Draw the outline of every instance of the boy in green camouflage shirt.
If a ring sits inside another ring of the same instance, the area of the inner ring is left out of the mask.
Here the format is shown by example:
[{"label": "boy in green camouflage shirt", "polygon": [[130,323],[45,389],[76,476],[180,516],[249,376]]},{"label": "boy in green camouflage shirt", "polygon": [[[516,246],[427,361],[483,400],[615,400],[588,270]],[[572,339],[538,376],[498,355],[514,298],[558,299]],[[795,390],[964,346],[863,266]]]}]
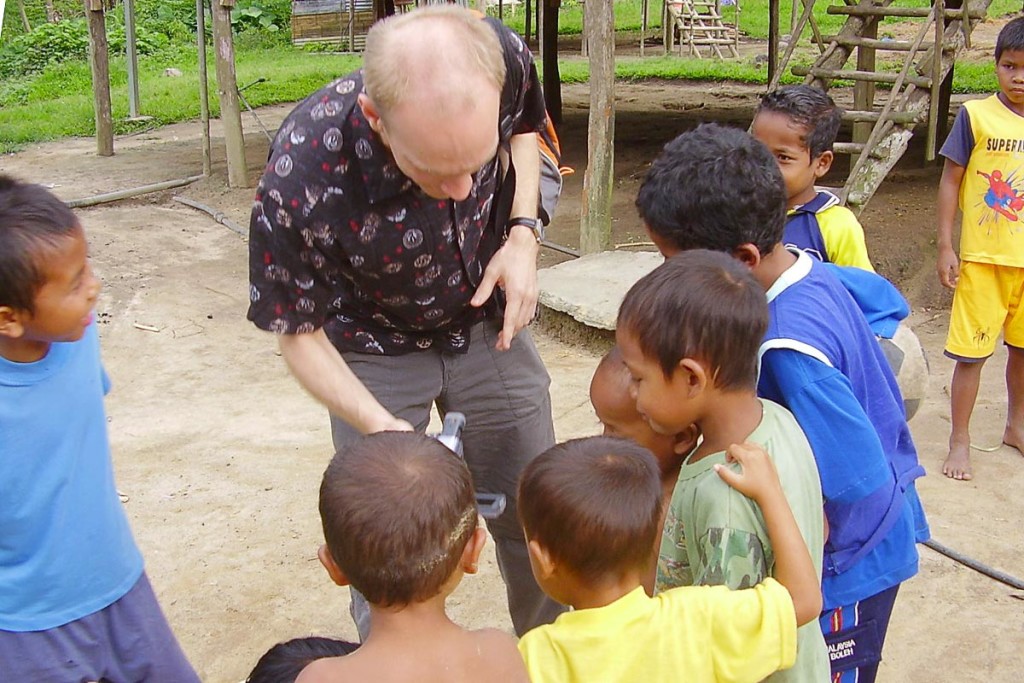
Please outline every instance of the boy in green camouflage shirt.
[{"label": "boy in green camouflage shirt", "polygon": [[[757,351],[766,328],[768,312],[764,291],[743,264],[724,253],[694,250],[675,256],[636,284],[627,295],[618,313],[617,343],[632,377],[637,408],[657,433],[675,434],[695,422],[703,439],[683,461],[666,516],[657,570],[657,591],[692,585],[725,585],[733,589],[749,588],[774,575],[775,560],[762,512],[754,501],[726,485],[713,469],[717,463],[727,467],[725,451],[731,444],[747,442],[759,445],[772,457],[784,492],[820,577],[824,539],[823,501],[813,453],[796,420],[787,409],[756,396]],[[815,621],[799,628],[796,665],[765,680],[776,682],[823,683],[829,679],[829,662],[820,626]]]}]

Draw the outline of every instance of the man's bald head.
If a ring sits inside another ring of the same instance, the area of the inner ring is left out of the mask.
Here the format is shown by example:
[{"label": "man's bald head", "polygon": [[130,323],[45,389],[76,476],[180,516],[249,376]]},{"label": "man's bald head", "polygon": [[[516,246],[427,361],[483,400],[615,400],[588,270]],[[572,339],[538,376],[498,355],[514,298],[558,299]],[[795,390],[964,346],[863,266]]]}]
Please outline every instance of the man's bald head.
[{"label": "man's bald head", "polygon": [[499,97],[505,78],[505,65],[501,44],[493,28],[466,9],[452,5],[428,7],[386,19],[374,25],[367,37],[363,71],[366,91],[384,119],[397,108],[407,104],[442,116],[453,115],[473,108],[479,100]]}]

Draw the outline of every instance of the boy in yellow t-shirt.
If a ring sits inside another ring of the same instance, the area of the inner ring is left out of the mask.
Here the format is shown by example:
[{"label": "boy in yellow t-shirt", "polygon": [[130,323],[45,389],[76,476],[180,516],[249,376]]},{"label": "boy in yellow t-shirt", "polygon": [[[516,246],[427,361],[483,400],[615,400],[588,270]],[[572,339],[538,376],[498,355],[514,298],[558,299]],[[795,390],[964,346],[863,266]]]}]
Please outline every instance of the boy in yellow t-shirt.
[{"label": "boy in yellow t-shirt", "polygon": [[815,188],[815,183],[829,171],[834,158],[833,145],[838,132],[842,113],[828,94],[818,88],[804,85],[782,87],[762,97],[751,127],[751,134],[771,151],[779,166],[787,190],[787,219],[782,242],[809,253],[821,261],[873,271],[866,247],[864,230],[855,216],[833,193]]},{"label": "boy in yellow t-shirt", "polygon": [[734,445],[729,448],[730,459],[740,463],[739,469],[715,466],[723,480],[760,504],[776,554],[777,576],[751,589],[732,591],[723,586],[681,587],[650,598],[640,586],[659,527],[662,504],[659,471],[652,453],[630,440],[593,436],[556,445],[528,464],[520,480],[518,503],[534,574],[540,586],[552,598],[576,609],[526,634],[519,643],[532,683],[642,681],[649,683],[676,681],[759,681],[777,669],[792,666],[796,653],[796,627],[814,620],[822,607],[817,575],[770,459],[757,446]]},{"label": "boy in yellow t-shirt", "polygon": [[[945,354],[956,361],[950,390],[952,423],[948,455],[943,465],[943,473],[951,479],[971,480],[969,425],[985,360],[993,353],[1001,330],[1008,350],[1006,377],[1009,404],[1002,442],[1024,452],[1024,229],[1024,86],[1024,17],[1006,23],[996,40],[995,61],[1000,92],[984,99],[965,102],[940,153],[946,158],[938,195],[938,247],[937,270],[941,284],[955,290]],[[953,225],[958,204],[962,212],[959,260],[952,246]]]}]

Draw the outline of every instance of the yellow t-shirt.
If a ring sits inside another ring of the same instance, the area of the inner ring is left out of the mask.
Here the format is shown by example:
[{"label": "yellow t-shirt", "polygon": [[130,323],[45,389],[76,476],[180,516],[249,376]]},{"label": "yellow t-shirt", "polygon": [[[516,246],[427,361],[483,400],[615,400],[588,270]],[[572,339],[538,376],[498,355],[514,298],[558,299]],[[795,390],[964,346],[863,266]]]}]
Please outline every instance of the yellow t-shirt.
[{"label": "yellow t-shirt", "polygon": [[563,613],[554,623],[533,629],[518,642],[532,683],[603,683],[699,681],[705,683],[716,681],[757,682],[778,669],[793,666],[796,654],[796,624],[793,604],[787,589],[770,577],[754,588],[734,591],[722,586],[681,587],[650,597],[639,587],[608,606]]},{"label": "yellow t-shirt", "polygon": [[963,106],[967,114],[974,143],[960,188],[959,202],[963,215],[959,258],[963,260],[1024,268],[1024,118],[1007,108],[997,95],[985,99],[966,101]]}]

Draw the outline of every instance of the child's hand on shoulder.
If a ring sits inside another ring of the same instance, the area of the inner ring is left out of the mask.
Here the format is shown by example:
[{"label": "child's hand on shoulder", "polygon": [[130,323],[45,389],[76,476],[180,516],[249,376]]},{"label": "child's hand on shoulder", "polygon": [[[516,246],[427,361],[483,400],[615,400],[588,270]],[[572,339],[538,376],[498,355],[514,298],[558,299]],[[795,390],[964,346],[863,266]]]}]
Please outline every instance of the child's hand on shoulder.
[{"label": "child's hand on shoulder", "polygon": [[781,491],[781,485],[772,460],[765,450],[754,443],[732,444],[726,451],[726,462],[737,462],[740,466],[739,472],[718,463],[713,467],[723,481],[751,499],[760,502],[765,497]]}]

